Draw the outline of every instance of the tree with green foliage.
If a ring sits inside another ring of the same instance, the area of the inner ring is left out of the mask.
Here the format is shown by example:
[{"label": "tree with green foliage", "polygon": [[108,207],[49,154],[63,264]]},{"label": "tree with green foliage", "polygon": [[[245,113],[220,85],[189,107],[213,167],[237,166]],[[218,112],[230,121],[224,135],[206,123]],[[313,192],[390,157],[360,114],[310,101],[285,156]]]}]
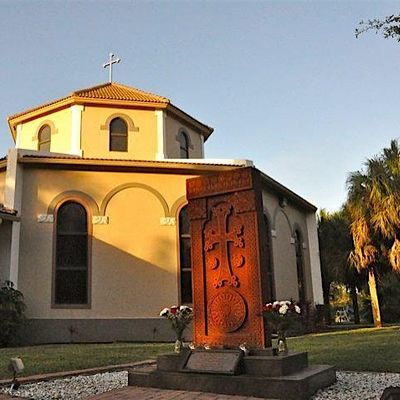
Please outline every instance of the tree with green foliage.
[{"label": "tree with green foliage", "polygon": [[390,147],[383,149],[382,153],[375,157],[367,160],[364,165],[364,170],[360,170],[350,174],[347,181],[348,191],[347,209],[349,213],[351,222],[350,227],[353,240],[354,249],[350,254],[350,261],[359,271],[364,270],[368,271],[368,280],[374,324],[378,327],[382,325],[376,282],[376,273],[379,266],[386,263],[390,265],[393,271],[400,272],[400,242],[398,238],[400,223],[400,146],[398,141],[392,139]]},{"label": "tree with green foliage", "polygon": [[24,317],[25,305],[23,299],[23,294],[19,291],[15,289],[13,283],[9,281],[5,281],[4,285],[0,289],[0,346],[6,346],[12,344],[15,340],[18,329],[23,321]]},{"label": "tree with green foliage", "polygon": [[332,282],[343,283],[349,291],[353,305],[355,323],[360,323],[357,295],[357,287],[361,287],[362,278],[355,269],[350,267],[349,262],[349,256],[353,248],[352,239],[350,231],[350,221],[346,208],[343,207],[341,210],[331,213],[324,210],[320,210],[318,228],[322,277],[325,311],[326,310],[325,318],[330,323],[330,290]]},{"label": "tree with green foliage", "polygon": [[364,21],[359,22],[360,27],[355,29],[355,34],[357,38],[366,31],[373,30],[377,33],[381,31],[383,34],[384,38],[392,38],[400,42],[400,15],[391,15],[381,19],[375,19]]}]

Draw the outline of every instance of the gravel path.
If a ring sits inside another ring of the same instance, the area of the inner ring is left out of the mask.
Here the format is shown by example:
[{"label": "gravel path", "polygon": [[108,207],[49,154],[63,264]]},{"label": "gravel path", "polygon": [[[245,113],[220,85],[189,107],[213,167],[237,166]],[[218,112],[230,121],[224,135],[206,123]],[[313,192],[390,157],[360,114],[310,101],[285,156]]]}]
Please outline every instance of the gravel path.
[{"label": "gravel path", "polygon": [[[14,396],[38,400],[76,400],[126,386],[128,381],[128,375],[127,371],[106,373],[87,376],[80,376],[30,384],[25,384],[17,391],[12,392]],[[337,372],[337,383],[323,390],[318,391],[311,400],[379,400],[384,389],[389,386],[400,386],[400,374],[388,373],[366,373],[344,372]],[[0,392],[7,393],[9,389],[0,387]]]}]

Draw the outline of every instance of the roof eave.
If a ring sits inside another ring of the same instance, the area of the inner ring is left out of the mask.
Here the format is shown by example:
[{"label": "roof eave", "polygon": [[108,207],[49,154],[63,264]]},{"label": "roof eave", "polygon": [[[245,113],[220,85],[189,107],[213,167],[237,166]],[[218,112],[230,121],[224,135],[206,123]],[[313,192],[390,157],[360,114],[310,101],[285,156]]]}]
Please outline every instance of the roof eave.
[{"label": "roof eave", "polygon": [[1,171],[7,168],[7,157],[5,156],[1,158],[0,159],[0,171]]},{"label": "roof eave", "polygon": [[63,158],[59,157],[36,157],[32,155],[18,157],[18,162],[25,165],[40,164],[48,166],[52,165],[77,166],[93,169],[100,168],[134,169],[145,170],[172,170],[184,172],[191,174],[196,173],[209,173],[234,169],[239,168],[243,168],[243,165],[225,164],[205,164],[195,163],[191,164],[186,162],[153,161],[143,160],[123,160],[101,159],[72,158],[67,157]]},{"label": "roof eave", "polygon": [[16,128],[18,124],[37,118],[73,105],[87,105],[108,106],[115,107],[119,106],[123,107],[136,108],[165,109],[169,103],[165,102],[160,102],[120,100],[88,98],[77,96],[69,96],[53,103],[45,105],[39,108],[26,111],[7,118],[9,127],[11,131],[14,141],[16,140]]},{"label": "roof eave", "polygon": [[77,97],[73,97],[73,104],[90,105],[95,105],[110,106],[114,107],[119,106],[131,108],[141,108],[160,109],[164,109],[168,106],[168,102],[144,101],[122,100],[91,98]]},{"label": "roof eave", "polygon": [[166,108],[167,110],[176,116],[183,119],[191,125],[197,130],[204,136],[204,141],[206,141],[213,132],[214,130],[213,128],[206,125],[188,114],[187,113],[171,103],[169,103]]},{"label": "roof eave", "polygon": [[308,210],[314,213],[317,211],[317,207],[300,196],[280,183],[269,176],[262,172],[261,171],[261,176],[265,183],[272,188],[276,190],[281,195],[290,199],[295,203]]},{"label": "roof eave", "polygon": [[37,108],[28,110],[14,115],[7,118],[8,124],[10,128],[14,141],[16,140],[16,128],[20,123],[27,122],[31,120],[61,109],[65,108],[69,106],[74,103],[74,98],[70,97],[67,97],[46,105],[42,107]]}]

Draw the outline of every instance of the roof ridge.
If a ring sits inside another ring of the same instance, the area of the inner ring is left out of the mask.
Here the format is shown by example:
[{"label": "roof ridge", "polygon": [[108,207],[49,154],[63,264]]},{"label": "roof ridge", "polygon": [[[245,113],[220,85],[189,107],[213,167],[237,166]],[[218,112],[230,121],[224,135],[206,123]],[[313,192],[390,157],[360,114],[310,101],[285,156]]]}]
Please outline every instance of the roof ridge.
[{"label": "roof ridge", "polygon": [[158,94],[134,87],[129,86],[116,82],[114,82],[110,84],[114,84],[127,89],[132,90],[132,89],[144,94],[150,95],[162,98],[170,102],[170,99],[164,96]]},{"label": "roof ridge", "polygon": [[79,95],[79,93],[91,90],[94,90],[99,89],[108,85],[110,85],[113,83],[107,82],[105,83],[96,85],[81,89],[71,92],[69,96]]},{"label": "roof ridge", "polygon": [[107,82],[105,83],[96,85],[85,88],[71,92],[70,96],[78,95],[78,97],[81,93],[101,89],[108,86],[115,87],[119,87],[124,89],[133,91],[138,92],[145,95],[149,95],[164,99],[170,102],[170,99],[164,96],[135,87],[130,86],[122,84],[118,82]]},{"label": "roof ridge", "polygon": [[[143,101],[159,101],[167,103],[170,103],[170,99],[160,95],[150,92],[134,87],[121,84],[117,82],[106,82],[108,83],[101,84],[76,91],[72,92],[70,96],[72,97],[76,96],[84,98],[101,98],[105,99],[109,98],[107,94],[102,90],[120,90],[125,91],[134,97],[139,96],[147,97],[147,100]],[[125,96],[123,94],[121,99]]]}]

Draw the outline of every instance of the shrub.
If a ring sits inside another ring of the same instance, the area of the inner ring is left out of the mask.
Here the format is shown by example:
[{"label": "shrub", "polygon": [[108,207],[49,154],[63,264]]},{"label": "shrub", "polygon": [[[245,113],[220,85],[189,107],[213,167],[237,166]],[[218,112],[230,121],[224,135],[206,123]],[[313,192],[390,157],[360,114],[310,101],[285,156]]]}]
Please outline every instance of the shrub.
[{"label": "shrub", "polygon": [[14,284],[9,281],[5,281],[5,282],[0,289],[0,346],[7,346],[13,343],[15,340],[18,329],[21,325],[24,319],[24,311],[26,307],[23,300],[23,294],[14,288]]}]

